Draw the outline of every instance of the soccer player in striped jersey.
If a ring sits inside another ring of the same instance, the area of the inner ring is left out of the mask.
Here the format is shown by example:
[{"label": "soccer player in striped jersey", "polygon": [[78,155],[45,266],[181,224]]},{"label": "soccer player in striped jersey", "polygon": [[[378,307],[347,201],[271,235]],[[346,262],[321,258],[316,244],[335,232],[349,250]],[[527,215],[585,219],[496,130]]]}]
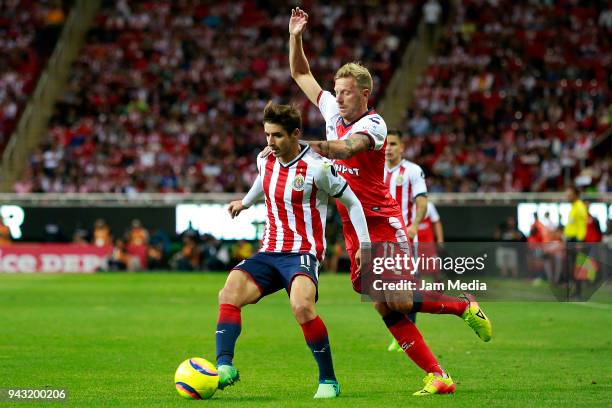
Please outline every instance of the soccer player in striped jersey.
[{"label": "soccer player in striped jersey", "polygon": [[[438,254],[438,249],[442,247],[444,243],[444,237],[442,221],[435,205],[430,201],[428,201],[426,215],[418,226],[418,235],[419,249],[418,254],[422,257],[436,257]],[[441,272],[436,265],[430,265],[429,268],[426,267],[419,272],[432,276],[435,282],[442,282]]]},{"label": "soccer player in striped jersey", "polygon": [[401,132],[398,130],[390,130],[387,135],[387,142],[385,154],[385,172],[384,181],[386,186],[388,186],[391,196],[396,200],[402,211],[402,216],[406,227],[408,238],[417,242],[418,226],[425,216],[427,209],[427,190],[424,173],[420,166],[402,158],[402,154],[404,147],[401,138]]},{"label": "soccer player in striped jersey", "polygon": [[[431,201],[428,201],[426,215],[418,226],[418,256],[432,258],[438,256],[438,250],[444,243],[443,225],[436,207]],[[430,265],[428,264],[418,272],[431,276],[435,282],[442,282],[441,272],[436,265]]]},{"label": "soccer player in striped jersey", "polygon": [[[268,104],[264,112],[264,129],[271,154],[257,159],[258,175],[252,187],[243,199],[231,202],[228,209],[232,218],[264,196],[267,210],[266,226],[260,250],[256,255],[243,261],[234,267],[219,295],[219,318],[216,331],[217,361],[221,389],[233,384],[240,378],[233,364],[235,344],[241,330],[241,307],[255,303],[265,296],[284,288],[288,292],[293,313],[302,330],[319,368],[319,386],[314,398],[333,398],[339,395],[340,389],[334,372],[331,351],[326,326],[316,312],[315,303],[317,299],[318,269],[325,252],[325,228],[328,197],[335,197],[346,206],[361,245],[370,245],[369,233],[362,206],[344,178],[338,175],[331,162],[316,153],[305,143],[299,141],[301,122],[300,113],[291,106]],[[357,263],[361,264],[361,252],[357,252]],[[280,378],[284,373],[273,373]]]},{"label": "soccer player in striped jersey", "polygon": [[[384,181],[391,195],[396,201],[401,209],[408,238],[412,241],[414,250],[416,251],[418,239],[417,234],[419,224],[424,217],[427,206],[427,189],[423,170],[416,164],[402,158],[403,146],[400,130],[388,130],[385,154],[385,172]],[[388,347],[388,351],[403,351],[396,340],[392,339],[391,343]],[[416,324],[416,312],[410,312],[407,317]]]},{"label": "soccer player in striped jersey", "polygon": [[[308,99],[318,107],[326,123],[326,141],[310,142],[310,146],[324,156],[335,160],[334,165],[345,178],[361,202],[365,213],[372,242],[395,243],[405,251],[409,251],[409,245],[401,210],[390,194],[383,180],[387,129],[383,118],[373,110],[368,108],[368,100],[373,88],[372,78],[366,67],[356,63],[345,64],[335,74],[334,95],[322,89],[312,74],[302,46],[302,36],[308,21],[308,14],[296,7],[291,13],[289,24],[289,58],[291,75]],[[454,383],[442,368],[415,326],[405,314],[412,312],[455,314],[463,317],[473,330],[485,341],[490,340],[492,331],[490,322],[475,301],[466,298],[462,300],[428,292],[421,291],[413,293],[408,291],[404,300],[389,302],[375,301],[374,306],[391,332],[410,358],[427,373],[423,388],[413,394],[419,396],[454,392]],[[359,246],[354,226],[347,216],[347,208],[337,205],[343,222],[345,244],[351,260],[351,280],[355,291],[363,293],[356,256]]]},{"label": "soccer player in striped jersey", "polygon": [[[418,226],[418,256],[432,258],[438,256],[438,250],[444,243],[443,225],[439,214],[434,204],[428,200],[426,215]],[[421,274],[431,276],[435,282],[442,282],[441,270],[435,265],[430,265],[427,263],[425,267],[419,271]]]},{"label": "soccer player in striped jersey", "polygon": [[[418,229],[425,216],[428,206],[427,189],[424,173],[420,166],[402,158],[404,147],[401,137],[401,130],[389,130],[387,136],[387,142],[385,154],[385,172],[384,181],[393,197],[401,208],[404,222],[407,227],[407,235],[413,242],[414,251],[421,256],[418,246],[419,240]],[[392,339],[391,344],[387,347],[388,351],[403,351],[396,340]],[[410,312],[407,317],[416,324],[416,312]]]}]

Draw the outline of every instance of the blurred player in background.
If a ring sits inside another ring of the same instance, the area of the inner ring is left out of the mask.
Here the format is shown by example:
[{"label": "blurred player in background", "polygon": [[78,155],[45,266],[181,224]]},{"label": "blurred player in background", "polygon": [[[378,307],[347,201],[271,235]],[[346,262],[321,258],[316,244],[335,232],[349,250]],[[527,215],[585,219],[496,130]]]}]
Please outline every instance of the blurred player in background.
[{"label": "blurred player in background", "polygon": [[[392,197],[396,200],[402,211],[402,216],[407,229],[407,235],[412,242],[415,253],[419,256],[435,256],[436,252],[431,251],[431,244],[434,240],[428,236],[426,231],[421,232],[421,223],[425,231],[428,224],[423,224],[428,210],[427,188],[424,173],[420,166],[402,158],[404,147],[399,130],[390,130],[387,135],[387,142],[385,154],[385,173],[384,180]],[[389,346],[387,351],[403,351],[394,338]],[[416,313],[412,312],[408,316],[412,322],[416,323]],[[428,242],[425,246],[419,247],[419,242]],[[421,234],[426,241],[421,241]],[[417,271],[420,273],[425,271]]]},{"label": "blurred player in background", "polygon": [[577,276],[575,272],[576,260],[583,256],[582,252],[584,248],[582,244],[584,241],[587,233],[588,213],[588,209],[584,202],[580,197],[580,192],[576,186],[570,186],[566,191],[567,198],[571,203],[571,207],[564,230],[564,236],[567,243],[571,243],[567,247],[567,258],[566,277],[565,281],[568,283],[573,280],[575,286],[574,291],[571,295],[572,299],[582,301],[582,279]]},{"label": "blurred player in background", "polygon": [[[391,195],[401,208],[403,220],[406,227],[407,235],[412,244],[413,249],[417,251],[417,227],[424,216],[427,206],[427,190],[423,171],[419,166],[406,160],[402,160],[402,154],[404,150],[404,145],[401,139],[401,132],[397,130],[390,130],[387,135],[385,155],[385,170],[384,181]],[[394,338],[389,346],[387,351],[403,351]],[[416,324],[416,312],[410,312],[407,317]]]},{"label": "blurred player in background", "polygon": [[433,243],[437,244],[434,248],[444,245],[444,236],[443,225],[439,214],[433,202],[428,201],[427,206],[427,211],[418,228],[418,242],[423,243]]},{"label": "blurred player in background", "polygon": [[[329,92],[322,89],[312,74],[302,46],[302,36],[308,21],[308,14],[297,8],[292,10],[289,26],[289,58],[292,77],[310,101],[318,107],[325,120],[327,141],[310,142],[310,146],[324,156],[335,159],[335,167],[345,178],[361,202],[365,213],[372,241],[382,243],[389,242],[398,244],[405,252],[410,253],[408,238],[401,210],[390,194],[384,180],[385,149],[387,130],[383,118],[372,109],[368,109],[368,101],[373,88],[372,77],[366,68],[356,63],[345,64],[335,74],[335,97]],[[454,314],[462,317],[484,341],[490,340],[492,332],[491,324],[477,304],[466,297],[461,299],[423,291],[414,293],[406,292],[406,300],[394,302],[374,302],[375,307],[390,331],[411,359],[427,373],[424,387],[413,395],[424,396],[440,393],[453,393],[455,388],[453,381],[445,372],[425,342],[419,331],[405,314],[412,312]],[[354,225],[349,221],[347,209],[341,205],[337,206],[343,222],[346,249],[351,259],[351,280],[355,291],[362,293],[361,283],[356,255],[359,247]]]},{"label": "blurred player in background", "polygon": [[[362,206],[344,178],[339,176],[331,163],[313,151],[306,143],[300,142],[301,120],[299,112],[291,106],[269,104],[264,111],[264,129],[271,155],[258,158],[257,165],[259,173],[252,187],[243,200],[231,202],[228,209],[232,218],[264,196],[267,210],[266,227],[259,253],[241,262],[234,267],[219,295],[219,318],[216,331],[217,359],[220,390],[233,384],[240,378],[233,364],[235,344],[241,330],[241,307],[258,302],[261,298],[284,288],[289,295],[292,311],[302,330],[319,368],[319,386],[314,398],[334,398],[340,394],[340,388],[334,372],[331,351],[326,326],[315,311],[318,289],[318,270],[325,251],[325,229],[328,198],[333,196],[345,204],[360,244],[369,244],[370,240],[366,221]],[[285,373],[271,371],[280,380]],[[361,254],[359,250],[356,255],[357,263],[361,264]]]},{"label": "blurred player in background", "polygon": [[566,194],[568,199],[571,203],[571,208],[569,213],[567,222],[564,229],[564,235],[567,242],[583,242],[587,232],[588,210],[585,204],[581,199],[579,190],[576,187],[572,186],[567,189]]},{"label": "blurred player in background", "polygon": [[389,189],[391,195],[400,206],[407,233],[409,239],[418,242],[418,228],[425,216],[427,211],[427,190],[424,173],[420,166],[402,158],[402,153],[404,149],[404,145],[401,139],[401,132],[398,130],[390,130],[387,135],[387,142],[385,154],[385,173],[384,180],[385,184]]},{"label": "blurred player in background", "polygon": [[[418,254],[422,257],[434,257],[438,256],[438,251],[443,249],[444,240],[443,225],[436,207],[430,200],[427,204],[427,212],[418,227]],[[426,263],[420,273],[431,276],[435,282],[442,282],[441,272],[438,268],[438,265],[434,263]]]}]

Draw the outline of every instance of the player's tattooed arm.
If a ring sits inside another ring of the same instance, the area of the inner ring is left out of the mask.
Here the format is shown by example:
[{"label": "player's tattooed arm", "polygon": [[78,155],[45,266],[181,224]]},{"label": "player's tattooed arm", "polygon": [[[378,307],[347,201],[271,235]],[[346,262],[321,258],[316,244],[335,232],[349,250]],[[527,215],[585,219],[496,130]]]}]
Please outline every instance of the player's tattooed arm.
[{"label": "player's tattooed arm", "polygon": [[371,148],[371,139],[366,135],[361,133],[357,133],[343,140],[323,141],[316,141],[308,142],[313,149],[322,156],[332,159],[337,159],[341,160],[350,158],[361,152],[366,151]]},{"label": "player's tattooed arm", "polygon": [[328,141],[309,141],[307,142],[314,151],[321,155],[325,157],[329,157],[330,150]]}]

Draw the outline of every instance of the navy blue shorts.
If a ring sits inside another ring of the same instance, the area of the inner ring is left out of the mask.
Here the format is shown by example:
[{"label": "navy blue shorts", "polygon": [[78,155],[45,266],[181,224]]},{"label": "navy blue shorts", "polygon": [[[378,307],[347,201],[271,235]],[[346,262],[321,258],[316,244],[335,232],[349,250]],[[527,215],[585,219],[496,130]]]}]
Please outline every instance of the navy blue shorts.
[{"label": "navy blue shorts", "polygon": [[317,292],[315,300],[318,299],[318,268],[319,264],[316,258],[312,254],[306,253],[284,253],[260,252],[241,262],[233,268],[247,272],[259,288],[263,297],[284,288],[289,295],[292,282],[295,277],[300,275],[304,275],[310,278],[317,288]]}]

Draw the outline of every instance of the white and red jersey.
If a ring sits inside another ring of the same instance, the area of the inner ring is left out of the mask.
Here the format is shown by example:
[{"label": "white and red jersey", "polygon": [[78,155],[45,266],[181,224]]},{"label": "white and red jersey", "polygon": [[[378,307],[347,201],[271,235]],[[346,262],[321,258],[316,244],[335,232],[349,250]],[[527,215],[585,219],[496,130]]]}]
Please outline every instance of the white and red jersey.
[{"label": "white and red jersey", "polygon": [[435,223],[440,221],[440,217],[438,212],[435,206],[432,202],[428,201],[427,212],[421,223],[419,225],[417,234],[419,243],[432,243],[436,242],[435,236],[434,225]]},{"label": "white and red jersey", "polygon": [[399,164],[392,168],[388,168],[385,164],[385,176],[384,181],[392,196],[397,202],[401,209],[404,222],[407,226],[412,224],[414,217],[414,207],[416,197],[427,194],[427,190],[424,173],[420,166],[407,160],[402,160]]},{"label": "white and red jersey", "polygon": [[312,151],[307,144],[301,144],[301,151],[295,159],[284,165],[271,154],[264,158],[258,158],[257,163],[259,175],[255,183],[261,183],[267,210],[266,224],[260,252],[312,253],[319,261],[323,260],[326,245],[325,238],[325,230],[328,200],[329,196],[340,197],[348,185],[347,181],[338,175],[331,162]]},{"label": "white and red jersey", "polygon": [[[336,169],[347,181],[362,205],[366,218],[381,216],[391,217],[399,215],[399,210],[395,202],[390,195],[383,179],[384,171],[387,128],[383,118],[372,109],[354,122],[346,123],[340,115],[340,111],[336,100],[329,91],[321,91],[317,99],[318,106],[326,122],[326,134],[327,140],[340,140],[345,139],[356,133],[366,134],[371,140],[371,150],[360,153],[349,159],[343,160],[335,160],[334,165]],[[348,215],[346,209],[341,203],[337,203],[343,221],[348,221]]]}]

